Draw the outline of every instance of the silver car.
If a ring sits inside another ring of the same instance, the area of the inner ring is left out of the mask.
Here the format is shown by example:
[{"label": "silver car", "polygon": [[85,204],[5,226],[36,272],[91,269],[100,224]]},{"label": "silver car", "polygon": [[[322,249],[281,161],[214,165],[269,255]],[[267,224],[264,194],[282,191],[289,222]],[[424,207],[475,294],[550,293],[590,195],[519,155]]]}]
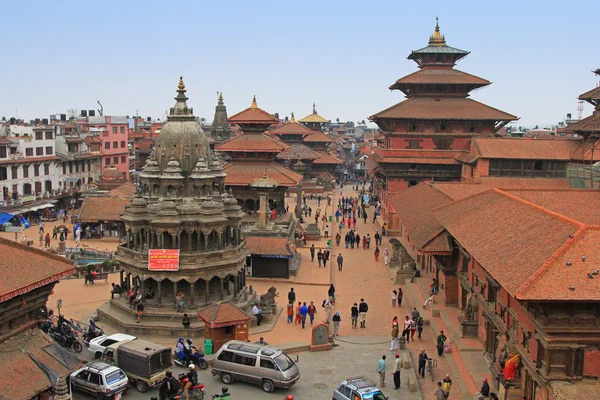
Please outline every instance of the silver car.
[{"label": "silver car", "polygon": [[354,378],[350,378],[344,381],[333,391],[333,400],[389,400],[375,385],[375,383],[364,377],[356,377]]},{"label": "silver car", "polygon": [[297,363],[298,358],[294,361],[281,350],[273,347],[233,340],[226,343],[217,351],[212,363],[212,371],[213,377],[219,375],[224,384],[230,384],[236,380],[260,385],[265,392],[272,392],[276,388],[287,388],[292,386],[298,381],[300,374]]},{"label": "silver car", "polygon": [[70,375],[70,385],[75,389],[85,392],[94,396],[99,399],[120,399],[122,394],[129,386],[128,378],[125,373],[111,362],[103,361],[96,361],[85,366]]}]

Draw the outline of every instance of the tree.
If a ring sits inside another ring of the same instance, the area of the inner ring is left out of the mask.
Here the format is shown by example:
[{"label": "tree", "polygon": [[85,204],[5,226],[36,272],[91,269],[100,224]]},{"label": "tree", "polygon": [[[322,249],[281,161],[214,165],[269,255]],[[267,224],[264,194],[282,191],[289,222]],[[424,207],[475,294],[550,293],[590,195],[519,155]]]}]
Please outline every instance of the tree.
[{"label": "tree", "polygon": [[79,111],[78,109],[70,108],[72,109],[67,109],[67,114],[69,118],[74,117],[72,118],[77,118],[79,115]]},{"label": "tree", "polygon": [[596,69],[595,71],[593,71],[596,75],[600,76],[600,68]]}]

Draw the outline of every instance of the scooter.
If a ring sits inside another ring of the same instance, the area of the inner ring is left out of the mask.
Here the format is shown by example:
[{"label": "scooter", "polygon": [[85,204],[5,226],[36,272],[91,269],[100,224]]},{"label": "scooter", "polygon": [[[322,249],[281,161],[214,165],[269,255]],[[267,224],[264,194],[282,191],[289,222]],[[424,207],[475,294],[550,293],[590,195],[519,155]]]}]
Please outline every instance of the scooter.
[{"label": "scooter", "polygon": [[87,346],[85,347],[89,347],[89,341],[97,337],[105,335],[104,331],[100,328],[96,328],[98,329],[94,332],[94,337],[89,338],[89,329],[84,330],[82,336],[82,342]]},{"label": "scooter", "polygon": [[204,353],[199,350],[195,350],[190,356],[190,361],[188,362],[185,358],[181,358],[180,352],[175,351],[173,356],[173,360],[175,364],[181,367],[187,367],[191,363],[195,364],[199,369],[204,370],[208,368],[208,362],[204,357]]},{"label": "scooter", "polygon": [[[198,383],[198,384],[191,386],[188,390],[188,392],[192,398],[196,399],[201,400],[204,398],[205,393],[204,389],[205,385],[202,383]],[[179,377],[179,382],[182,389],[182,390],[189,381],[185,374],[180,374]]]}]

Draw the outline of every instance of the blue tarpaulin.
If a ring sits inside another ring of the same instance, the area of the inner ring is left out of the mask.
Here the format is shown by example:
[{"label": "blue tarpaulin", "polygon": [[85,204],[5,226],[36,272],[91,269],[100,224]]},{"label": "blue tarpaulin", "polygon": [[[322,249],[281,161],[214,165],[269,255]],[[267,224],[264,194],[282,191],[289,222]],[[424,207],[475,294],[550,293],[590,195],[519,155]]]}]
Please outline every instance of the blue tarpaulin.
[{"label": "blue tarpaulin", "polygon": [[3,224],[11,220],[14,216],[14,215],[8,213],[0,212],[0,224]]},{"label": "blue tarpaulin", "polygon": [[21,222],[26,228],[30,228],[31,225],[30,224],[28,220],[23,216],[21,216]]}]

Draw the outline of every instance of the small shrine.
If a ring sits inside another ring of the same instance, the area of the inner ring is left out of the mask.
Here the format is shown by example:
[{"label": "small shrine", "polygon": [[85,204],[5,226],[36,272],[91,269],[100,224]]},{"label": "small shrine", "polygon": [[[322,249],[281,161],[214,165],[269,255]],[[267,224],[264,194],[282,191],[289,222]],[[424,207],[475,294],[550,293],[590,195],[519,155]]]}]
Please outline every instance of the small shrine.
[{"label": "small shrine", "polygon": [[205,339],[210,339],[213,343],[213,353],[217,352],[223,344],[231,340],[237,340],[244,341],[248,340],[250,318],[246,314],[236,307],[229,303],[218,303],[201,310],[198,314],[199,319],[205,323]]}]

